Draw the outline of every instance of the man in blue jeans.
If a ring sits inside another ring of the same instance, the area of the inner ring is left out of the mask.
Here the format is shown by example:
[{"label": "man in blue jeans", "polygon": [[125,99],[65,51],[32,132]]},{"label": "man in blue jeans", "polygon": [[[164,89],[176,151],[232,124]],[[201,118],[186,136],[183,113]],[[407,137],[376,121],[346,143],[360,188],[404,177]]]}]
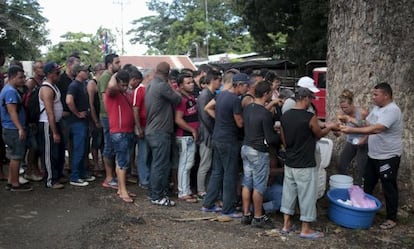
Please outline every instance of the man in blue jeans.
[{"label": "man in blue jeans", "polygon": [[[222,214],[234,218],[242,218],[242,213],[236,212],[235,206],[236,202],[237,191],[236,191],[239,169],[240,156],[239,156],[241,145],[239,139],[240,129],[243,125],[241,101],[239,97],[243,90],[243,85],[250,80],[246,74],[237,74],[233,76],[233,85],[229,90],[221,92],[217,97],[208,103],[205,109],[210,116],[215,117],[215,124],[212,137],[213,141],[213,157],[212,170],[202,211],[211,212],[215,212],[222,211]],[[221,190],[223,198],[223,205],[222,209],[215,205],[218,200]]]},{"label": "man in blue jeans", "polygon": [[170,65],[164,61],[157,65],[154,78],[147,87],[145,97],[145,104],[147,115],[147,124],[145,130],[146,138],[150,148],[150,152],[152,156],[150,178],[150,195],[152,204],[163,206],[175,206],[175,203],[169,199],[166,193],[168,186],[168,181],[171,169],[171,146],[174,128],[173,105],[177,105],[181,102],[181,98],[179,94],[173,90],[171,86],[167,82],[168,75],[170,70]]},{"label": "man in blue jeans", "polygon": [[86,148],[88,136],[88,119],[89,101],[87,93],[85,81],[88,79],[89,73],[89,66],[79,64],[74,67],[73,72],[75,78],[69,86],[66,97],[66,103],[71,113],[69,117],[69,133],[72,139],[72,154],[71,169],[70,184],[74,186],[87,186],[89,181],[95,181],[95,176],[87,176],[85,168],[84,161],[86,154]]}]

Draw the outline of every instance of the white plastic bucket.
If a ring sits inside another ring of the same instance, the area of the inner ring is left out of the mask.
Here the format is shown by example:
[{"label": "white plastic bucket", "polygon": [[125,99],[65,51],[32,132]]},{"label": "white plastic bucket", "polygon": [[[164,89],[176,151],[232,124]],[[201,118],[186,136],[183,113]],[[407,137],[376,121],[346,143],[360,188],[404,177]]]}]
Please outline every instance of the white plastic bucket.
[{"label": "white plastic bucket", "polygon": [[347,175],[343,175],[337,174],[338,175],[334,175],[330,176],[330,177],[329,183],[330,189],[347,189],[353,186],[353,178]]}]

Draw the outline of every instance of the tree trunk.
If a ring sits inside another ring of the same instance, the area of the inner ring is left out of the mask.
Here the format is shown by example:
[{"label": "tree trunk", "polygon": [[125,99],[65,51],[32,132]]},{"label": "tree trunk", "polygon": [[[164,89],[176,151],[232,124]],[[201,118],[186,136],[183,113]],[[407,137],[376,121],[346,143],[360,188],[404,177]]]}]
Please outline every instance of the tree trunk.
[{"label": "tree trunk", "polygon": [[[413,96],[414,88],[414,1],[410,0],[331,0],[328,29],[328,83],[327,110],[329,118],[334,118],[336,112],[339,108],[338,97],[342,90],[347,88],[353,91],[355,95],[355,104],[372,109],[373,104],[371,100],[372,90],[377,83],[385,81],[392,86],[394,99],[404,115],[404,125],[403,140],[404,150],[399,171],[400,204],[405,205],[411,209],[414,198],[414,172],[412,162],[414,155],[413,144],[414,130],[414,100]],[[338,154],[340,145],[336,145],[336,155]]]}]

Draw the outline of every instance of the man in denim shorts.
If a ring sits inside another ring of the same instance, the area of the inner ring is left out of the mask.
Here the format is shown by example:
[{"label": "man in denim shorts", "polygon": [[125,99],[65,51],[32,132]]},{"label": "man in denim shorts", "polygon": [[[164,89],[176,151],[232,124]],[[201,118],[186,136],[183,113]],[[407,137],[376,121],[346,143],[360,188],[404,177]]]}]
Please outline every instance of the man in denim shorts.
[{"label": "man in denim shorts", "polygon": [[[271,99],[272,94],[270,82],[262,81],[256,85],[254,102],[247,105],[243,111],[245,136],[241,150],[241,154],[243,161],[243,167],[244,175],[242,185],[243,212],[244,212],[241,224],[250,225],[253,227],[269,229],[275,228],[273,222],[262,212],[263,196],[266,189],[269,175],[269,145],[276,145],[279,139],[277,134],[273,131],[273,124],[272,113],[267,110],[264,105]],[[252,215],[250,209],[251,199],[253,199],[254,215]]]},{"label": "man in denim shorts", "polygon": [[18,66],[11,66],[8,70],[8,84],[4,86],[0,94],[1,112],[2,133],[4,142],[7,146],[7,156],[10,160],[8,182],[6,188],[12,191],[32,191],[32,186],[25,184],[19,184],[19,170],[21,161],[24,157],[26,149],[25,115],[25,112],[22,104],[22,100],[16,88],[21,87],[25,84],[25,79],[24,70]]},{"label": "man in denim shorts", "polygon": [[118,195],[122,201],[132,204],[134,195],[128,192],[126,188],[126,172],[130,165],[131,153],[131,149],[133,148],[134,136],[134,120],[131,99],[126,93],[127,88],[128,90],[129,74],[126,70],[120,70],[117,74],[112,75],[105,93],[105,106],[108,114],[109,122],[109,129],[111,141],[114,149],[116,162],[116,174],[118,178]]}]

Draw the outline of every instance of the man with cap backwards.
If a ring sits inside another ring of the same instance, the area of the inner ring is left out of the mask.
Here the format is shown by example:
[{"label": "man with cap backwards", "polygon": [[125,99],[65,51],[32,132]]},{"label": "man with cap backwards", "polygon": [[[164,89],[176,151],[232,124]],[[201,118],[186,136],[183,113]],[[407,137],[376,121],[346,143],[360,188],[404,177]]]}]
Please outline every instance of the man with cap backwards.
[{"label": "man with cap backwards", "polygon": [[95,177],[91,176],[87,176],[84,163],[84,159],[86,155],[86,150],[88,131],[88,125],[89,103],[85,82],[89,76],[89,66],[79,64],[74,67],[73,71],[74,79],[68,88],[66,99],[66,103],[71,113],[69,117],[69,135],[73,138],[72,149],[71,173],[70,180],[70,184],[76,186],[87,186],[89,181],[94,181]]},{"label": "man with cap backwards", "polygon": [[41,154],[42,167],[45,169],[46,187],[56,189],[60,189],[64,187],[58,180],[62,177],[62,172],[65,160],[65,149],[60,121],[63,115],[63,106],[61,100],[61,93],[56,84],[59,80],[61,67],[54,62],[49,62],[44,65],[43,70],[46,78],[39,91],[39,110],[41,111],[39,119],[39,147]]},{"label": "man with cap backwards", "polygon": [[300,219],[302,222],[300,237],[311,239],[320,238],[324,236],[323,232],[318,232],[311,229],[310,223],[316,221],[316,209],[317,191],[318,173],[315,160],[315,153],[316,141],[329,133],[329,131],[337,125],[327,121],[325,129],[321,129],[315,114],[308,111],[307,110],[311,105],[315,93],[319,91],[313,84],[313,80],[308,77],[299,79],[300,87],[298,88],[295,95],[296,102],[294,107],[283,114],[281,120],[281,137],[286,149],[286,161],[284,169],[284,179],[281,208],[280,210],[284,215],[284,223],[280,233],[290,233],[293,229],[293,225],[290,217],[294,214],[297,198],[299,202],[300,212]]}]

